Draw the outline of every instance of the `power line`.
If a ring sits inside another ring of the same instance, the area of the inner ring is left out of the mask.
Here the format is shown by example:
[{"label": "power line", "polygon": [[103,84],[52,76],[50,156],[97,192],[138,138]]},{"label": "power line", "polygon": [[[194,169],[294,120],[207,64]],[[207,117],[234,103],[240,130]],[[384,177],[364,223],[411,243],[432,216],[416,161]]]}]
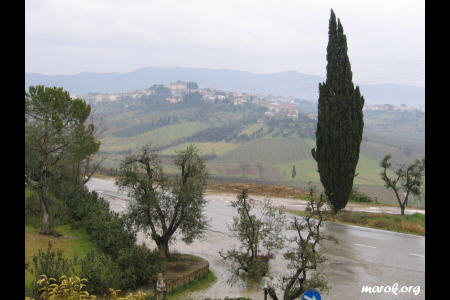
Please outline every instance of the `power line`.
[{"label": "power line", "polygon": [[426,60],[422,59],[420,60],[415,60],[403,62],[392,64],[384,65],[373,67],[358,69],[353,70],[356,71],[361,71],[377,69],[382,68],[389,68],[393,66],[408,64],[420,62],[424,62]]},{"label": "power line", "polygon": [[406,79],[415,77],[419,77],[424,76],[424,71],[419,71],[417,72],[413,72],[398,74],[394,74],[386,76],[378,76],[368,78],[364,78],[364,76],[362,79],[358,78],[358,81],[365,80],[371,81],[372,80],[378,81],[383,80],[402,79]]}]

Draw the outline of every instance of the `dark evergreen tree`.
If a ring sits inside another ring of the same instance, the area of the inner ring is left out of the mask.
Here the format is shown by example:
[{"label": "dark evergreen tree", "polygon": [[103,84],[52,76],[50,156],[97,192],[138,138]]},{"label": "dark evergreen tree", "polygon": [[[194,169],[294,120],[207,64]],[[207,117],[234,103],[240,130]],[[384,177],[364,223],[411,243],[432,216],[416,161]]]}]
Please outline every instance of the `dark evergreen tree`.
[{"label": "dark evergreen tree", "polygon": [[326,82],[319,84],[318,119],[316,134],[316,148],[312,149],[312,155],[317,162],[321,181],[334,212],[338,212],[346,206],[352,187],[359,156],[360,146],[364,126],[362,109],[364,104],[364,99],[360,93],[359,87],[354,87],[351,68],[347,52],[347,43],[340,20],[337,21],[332,9],[329,24],[329,39],[327,49],[327,75]]},{"label": "dark evergreen tree", "polygon": [[294,179],[296,176],[296,172],[295,165],[293,165],[292,172],[292,178]]}]

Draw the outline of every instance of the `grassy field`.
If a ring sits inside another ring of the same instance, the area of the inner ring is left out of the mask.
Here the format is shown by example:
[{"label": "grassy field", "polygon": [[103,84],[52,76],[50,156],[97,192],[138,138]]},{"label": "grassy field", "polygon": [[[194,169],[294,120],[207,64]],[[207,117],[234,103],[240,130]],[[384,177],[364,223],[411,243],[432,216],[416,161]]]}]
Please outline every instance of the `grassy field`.
[{"label": "grassy field", "polygon": [[400,163],[404,164],[406,163],[410,163],[416,158],[423,156],[418,153],[413,152],[408,156],[404,154],[403,150],[398,149],[398,147],[382,144],[381,141],[375,142],[371,141],[364,141],[361,143],[361,147],[360,151],[368,158],[372,159],[379,162],[384,158],[384,156],[388,154],[392,156],[392,161],[396,163]]},{"label": "grassy field", "polygon": [[[290,183],[298,181],[305,182],[311,181],[314,182],[319,182],[320,179],[317,170],[317,164],[312,157],[304,159],[292,161],[276,164],[276,166],[285,181]],[[354,184],[356,185],[379,186],[384,186],[380,176],[381,168],[378,161],[369,157],[364,153],[361,153],[357,167],[356,172],[359,175],[355,177]],[[292,179],[292,168],[295,164],[296,172],[296,177]],[[392,171],[388,173],[392,175]]]},{"label": "grassy field", "polygon": [[310,156],[310,149],[305,139],[295,138],[268,138],[266,139],[260,139],[252,140],[246,143],[243,143],[238,147],[232,151],[214,161],[218,163],[233,163],[246,162],[253,165],[258,163],[267,164],[273,164],[296,160],[305,159]]},{"label": "grassy field", "polygon": [[[311,149],[316,145],[313,139],[299,137],[298,125],[313,131],[312,125],[304,120],[302,124],[286,124],[265,120],[264,109],[260,111],[254,107],[207,104],[180,103],[175,105],[170,105],[158,103],[146,104],[136,100],[128,100],[127,105],[116,102],[101,102],[95,105],[104,118],[108,131],[102,142],[100,151],[105,151],[105,167],[118,167],[125,151],[142,147],[150,142],[157,146],[172,145],[161,152],[171,156],[188,145],[185,139],[204,129],[239,123],[239,130],[232,134],[252,136],[255,132],[260,132],[249,141],[237,138],[231,142],[227,142],[224,137],[221,141],[214,141],[214,136],[195,144],[203,155],[214,154],[218,157],[206,162],[211,174],[235,178],[258,179],[295,185],[310,181],[319,183],[317,166],[311,155]],[[361,155],[357,170],[358,175],[355,179],[355,185],[382,187],[383,183],[379,177],[380,170],[379,163],[385,155],[391,155],[393,168],[399,163],[406,164],[424,155],[424,114],[416,112],[380,111],[365,111],[364,116],[364,136],[361,146]],[[178,117],[177,123],[158,128],[148,127],[148,131],[140,133],[151,123],[169,117]],[[122,130],[130,133],[139,128],[143,129],[135,131],[136,135],[126,137],[126,134],[118,135]],[[296,166],[297,175],[296,179],[291,179],[292,165]],[[249,175],[241,171],[243,164],[249,165]],[[170,164],[166,167],[169,172],[177,171]]]},{"label": "grassy field", "polygon": [[[39,250],[46,250],[49,242],[51,242],[53,251],[60,250],[62,251],[64,257],[71,258],[76,255],[80,258],[84,257],[88,252],[98,248],[90,239],[87,233],[80,229],[71,229],[70,225],[55,226],[55,230],[63,236],[58,237],[46,236],[38,234],[40,229],[29,225],[25,225],[25,261],[31,262],[33,256],[37,254]],[[25,287],[31,288],[31,286],[34,280],[33,276],[29,271],[25,271]]]},{"label": "grassy field", "polygon": [[156,146],[164,146],[179,138],[189,136],[199,131],[208,127],[208,123],[202,122],[187,122],[163,127],[156,129],[131,137],[126,137],[122,138],[110,135],[106,137],[102,140],[101,151],[110,151],[114,152],[137,148],[145,146],[149,142]]},{"label": "grassy field", "polygon": [[[210,166],[232,167],[244,162],[254,167],[258,164],[274,167],[280,172],[272,178],[264,178],[268,180],[283,180],[289,183],[300,181],[305,182],[311,181],[318,182],[317,164],[312,158],[310,151],[315,142],[309,139],[291,138],[261,138],[246,143],[210,142],[194,143],[203,155],[216,154],[217,158],[206,163]],[[368,142],[364,142],[361,147],[361,152],[357,170],[358,175],[355,179],[355,185],[383,186],[380,176],[381,169],[379,163],[385,154],[392,154],[394,164],[411,162],[415,158],[406,156],[400,151],[392,147]],[[120,138],[113,137],[104,141],[103,150],[116,151],[142,146],[151,141],[158,144],[163,144],[171,141],[175,138],[170,136],[158,137],[163,134],[165,129],[173,126],[170,126],[151,131],[152,135],[146,133],[132,138]],[[106,167],[117,167],[124,155],[112,154],[108,156],[109,162],[105,162]],[[163,150],[160,154],[173,155],[178,151],[186,148],[190,143],[185,143]],[[296,178],[291,179],[292,165],[296,166]],[[150,139],[151,135],[156,139]],[[137,140],[128,141],[134,138]],[[184,133],[179,133],[180,137]]]},{"label": "grassy field", "polygon": [[257,124],[252,124],[243,129],[239,134],[241,135],[244,134],[250,135],[258,130],[262,128],[265,130],[269,129],[268,128],[268,126],[260,123],[255,123]]},{"label": "grassy field", "polygon": [[[248,136],[263,128],[263,135],[246,142],[207,141],[195,143],[203,155],[216,155],[217,157],[206,162],[210,174],[233,178],[258,179],[275,182],[283,182],[290,185],[300,185],[310,181],[318,183],[317,163],[312,159],[311,150],[316,144],[312,138],[300,138],[294,127],[278,127],[259,121],[245,125],[240,130],[239,135],[247,134]],[[180,144],[162,150],[161,154],[172,155],[189,145],[182,140],[206,128],[222,126],[240,120],[244,120],[249,113],[238,109],[230,111],[217,108],[183,105],[177,105],[160,107],[143,106],[130,111],[120,109],[108,116],[108,124],[112,129],[102,141],[101,150],[106,152],[104,164],[106,168],[117,168],[124,155],[124,151],[139,148],[150,142],[156,146],[166,146],[178,140]],[[366,117],[365,136],[361,145],[360,159],[357,168],[358,175],[353,184],[370,187],[384,187],[379,174],[381,170],[379,163],[385,155],[391,155],[393,165],[409,163],[423,155],[423,126],[414,123],[414,115],[396,113],[369,112]],[[160,118],[175,115],[185,120],[178,123],[155,129],[128,137],[120,137],[113,134],[118,131],[149,123]],[[164,163],[164,168],[170,173],[176,172],[172,165]],[[295,164],[297,175],[293,180],[290,175]],[[247,165],[248,172],[242,172],[242,165]],[[419,124],[423,120],[418,118]]]},{"label": "grassy field", "polygon": [[[354,225],[373,228],[405,233],[420,235],[425,236],[425,215],[418,213],[403,216],[399,215],[370,213],[360,212],[341,211],[339,214],[333,214],[327,211],[324,215],[324,220],[337,223],[341,223]],[[307,212],[287,209],[287,212],[301,216],[306,216]]]},{"label": "grassy field", "polygon": [[232,151],[241,145],[237,143],[231,143],[222,141],[220,142],[206,142],[186,143],[180,144],[176,146],[161,151],[161,154],[170,155],[175,155],[177,151],[184,150],[188,145],[193,144],[197,147],[201,155],[207,155],[214,154],[219,156],[223,156]]}]

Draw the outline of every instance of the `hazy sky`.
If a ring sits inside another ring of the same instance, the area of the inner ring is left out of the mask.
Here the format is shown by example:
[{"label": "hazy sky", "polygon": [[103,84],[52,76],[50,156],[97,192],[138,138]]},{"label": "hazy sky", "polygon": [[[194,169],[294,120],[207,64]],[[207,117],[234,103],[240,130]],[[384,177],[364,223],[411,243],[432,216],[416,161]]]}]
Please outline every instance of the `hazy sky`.
[{"label": "hazy sky", "polygon": [[292,70],[310,74],[325,76],[328,24],[331,7],[342,22],[347,39],[355,83],[398,83],[424,87],[425,43],[425,0],[355,0],[351,1],[285,0],[132,0],[26,0],[25,23],[25,52],[26,72],[35,72],[47,74],[73,74],[81,72],[127,72],[148,66],[163,67],[198,67],[219,69],[223,68],[262,73],[268,73]]}]

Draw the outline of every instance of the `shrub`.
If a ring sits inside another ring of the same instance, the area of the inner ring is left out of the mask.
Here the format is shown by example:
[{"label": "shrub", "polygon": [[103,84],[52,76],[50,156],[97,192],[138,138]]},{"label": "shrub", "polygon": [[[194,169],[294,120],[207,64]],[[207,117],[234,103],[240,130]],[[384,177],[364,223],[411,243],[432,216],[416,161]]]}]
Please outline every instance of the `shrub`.
[{"label": "shrub", "polygon": [[25,224],[34,224],[38,225],[42,221],[41,218],[41,212],[39,200],[36,193],[26,186],[25,189]]},{"label": "shrub", "polygon": [[141,291],[136,294],[129,293],[129,294],[124,297],[119,297],[118,295],[120,292],[120,290],[116,290],[110,289],[110,295],[109,299],[114,300],[151,300],[155,298]]},{"label": "shrub", "polygon": [[[41,294],[38,298],[45,300],[49,299],[58,300],[73,300],[92,299],[96,299],[96,296],[90,295],[88,291],[82,290],[87,287],[88,280],[85,278],[80,278],[76,276],[68,278],[65,276],[60,276],[60,284],[54,278],[50,278],[44,274],[45,275],[41,275],[41,279],[37,281],[37,285],[39,285]],[[155,298],[141,291],[136,294],[130,293],[124,297],[119,297],[120,290],[116,290],[109,287],[108,292],[109,296],[106,298],[112,300],[143,300]],[[25,300],[34,300],[34,297],[25,297]]]},{"label": "shrub", "polygon": [[136,239],[135,233],[127,230],[125,220],[116,213],[107,211],[100,211],[96,212],[91,212],[84,222],[86,231],[92,238],[98,246],[101,249],[106,253],[112,256],[113,260],[117,258],[121,249],[130,248],[134,246]]},{"label": "shrub", "polygon": [[68,207],[64,201],[52,195],[48,195],[50,196],[49,207],[49,213],[51,217],[52,223],[54,225],[61,225],[68,224],[72,222],[71,213]]},{"label": "shrub", "polygon": [[360,192],[357,188],[353,188],[350,194],[349,200],[351,201],[360,202],[373,202],[373,201],[369,196],[364,193]]},{"label": "shrub", "polygon": [[159,251],[156,250],[152,251],[144,245],[121,249],[116,261],[122,271],[122,275],[124,279],[124,283],[127,289],[134,289],[141,286],[156,282],[156,275],[161,269],[161,257]]},{"label": "shrub", "polygon": [[[42,220],[42,213],[39,199],[36,192],[32,190],[28,187],[25,187],[25,223],[33,226],[40,227]],[[51,220],[53,225],[67,224],[71,222],[71,214],[69,209],[66,205],[64,201],[49,192],[48,195],[49,212]]]},{"label": "shrub", "polygon": [[87,279],[81,279],[76,276],[68,278],[65,276],[60,276],[60,283],[58,284],[54,278],[50,278],[45,275],[41,275],[41,279],[37,283],[40,287],[39,289],[41,293],[39,299],[69,300],[74,299],[80,300],[85,299],[95,299],[95,296],[91,296],[88,292],[83,290],[86,286]]},{"label": "shrub", "polygon": [[125,219],[118,214],[110,211],[108,202],[103,199],[98,197],[97,193],[88,191],[84,186],[68,186],[64,198],[67,205],[70,209],[73,218],[78,224],[82,224],[86,231],[92,238],[99,248],[107,254],[112,256],[113,259],[117,258],[120,249],[132,247],[135,243],[136,239],[136,232],[128,226]]},{"label": "shrub", "polygon": [[108,202],[98,197],[97,193],[88,191],[86,187],[67,184],[61,196],[70,210],[75,225],[83,227],[103,253],[90,253],[82,262],[82,275],[90,280],[90,292],[103,293],[109,288],[134,289],[147,284],[154,279],[152,277],[161,267],[159,252],[150,250],[144,246],[136,246],[136,232],[130,225],[126,218],[121,216],[117,213],[110,211]]},{"label": "shrub", "polygon": [[64,275],[71,275],[74,271],[74,266],[76,265],[77,259],[75,256],[73,259],[64,258],[61,250],[56,251],[52,251],[52,245],[49,241],[47,249],[44,253],[40,248],[37,255],[33,256],[32,260],[31,265],[28,265],[28,268],[33,275],[37,278],[41,275],[44,274],[52,278],[59,278]]},{"label": "shrub", "polygon": [[266,275],[268,272],[269,267],[268,260],[269,259],[264,259],[264,257],[258,257],[255,261],[251,262],[249,262],[248,266],[248,270],[250,270],[246,273],[243,273],[243,279],[251,283],[259,283],[262,277]]},{"label": "shrub", "polygon": [[65,200],[65,202],[69,208],[73,219],[79,221],[85,220],[88,216],[90,214],[102,211],[109,212],[109,203],[103,199],[98,197],[98,194],[95,192],[89,192],[86,187],[68,184],[64,188],[64,194],[60,196]]},{"label": "shrub", "polygon": [[108,292],[110,288],[119,289],[125,288],[122,278],[122,272],[118,265],[106,254],[95,251],[90,251],[81,262],[81,277],[86,278],[89,282],[87,289],[88,293],[103,294]]},{"label": "shrub", "polygon": [[[52,250],[52,244],[49,242],[47,249],[45,252],[39,249],[37,255],[32,256],[31,262],[25,262],[25,270],[29,270],[30,272],[36,280],[43,274],[48,274],[49,277],[54,278],[59,278],[64,275],[72,274],[78,258],[68,259],[63,257],[61,249],[56,252]],[[32,297],[36,297],[39,295],[38,288],[35,283],[31,288],[25,290],[25,295]]]}]

